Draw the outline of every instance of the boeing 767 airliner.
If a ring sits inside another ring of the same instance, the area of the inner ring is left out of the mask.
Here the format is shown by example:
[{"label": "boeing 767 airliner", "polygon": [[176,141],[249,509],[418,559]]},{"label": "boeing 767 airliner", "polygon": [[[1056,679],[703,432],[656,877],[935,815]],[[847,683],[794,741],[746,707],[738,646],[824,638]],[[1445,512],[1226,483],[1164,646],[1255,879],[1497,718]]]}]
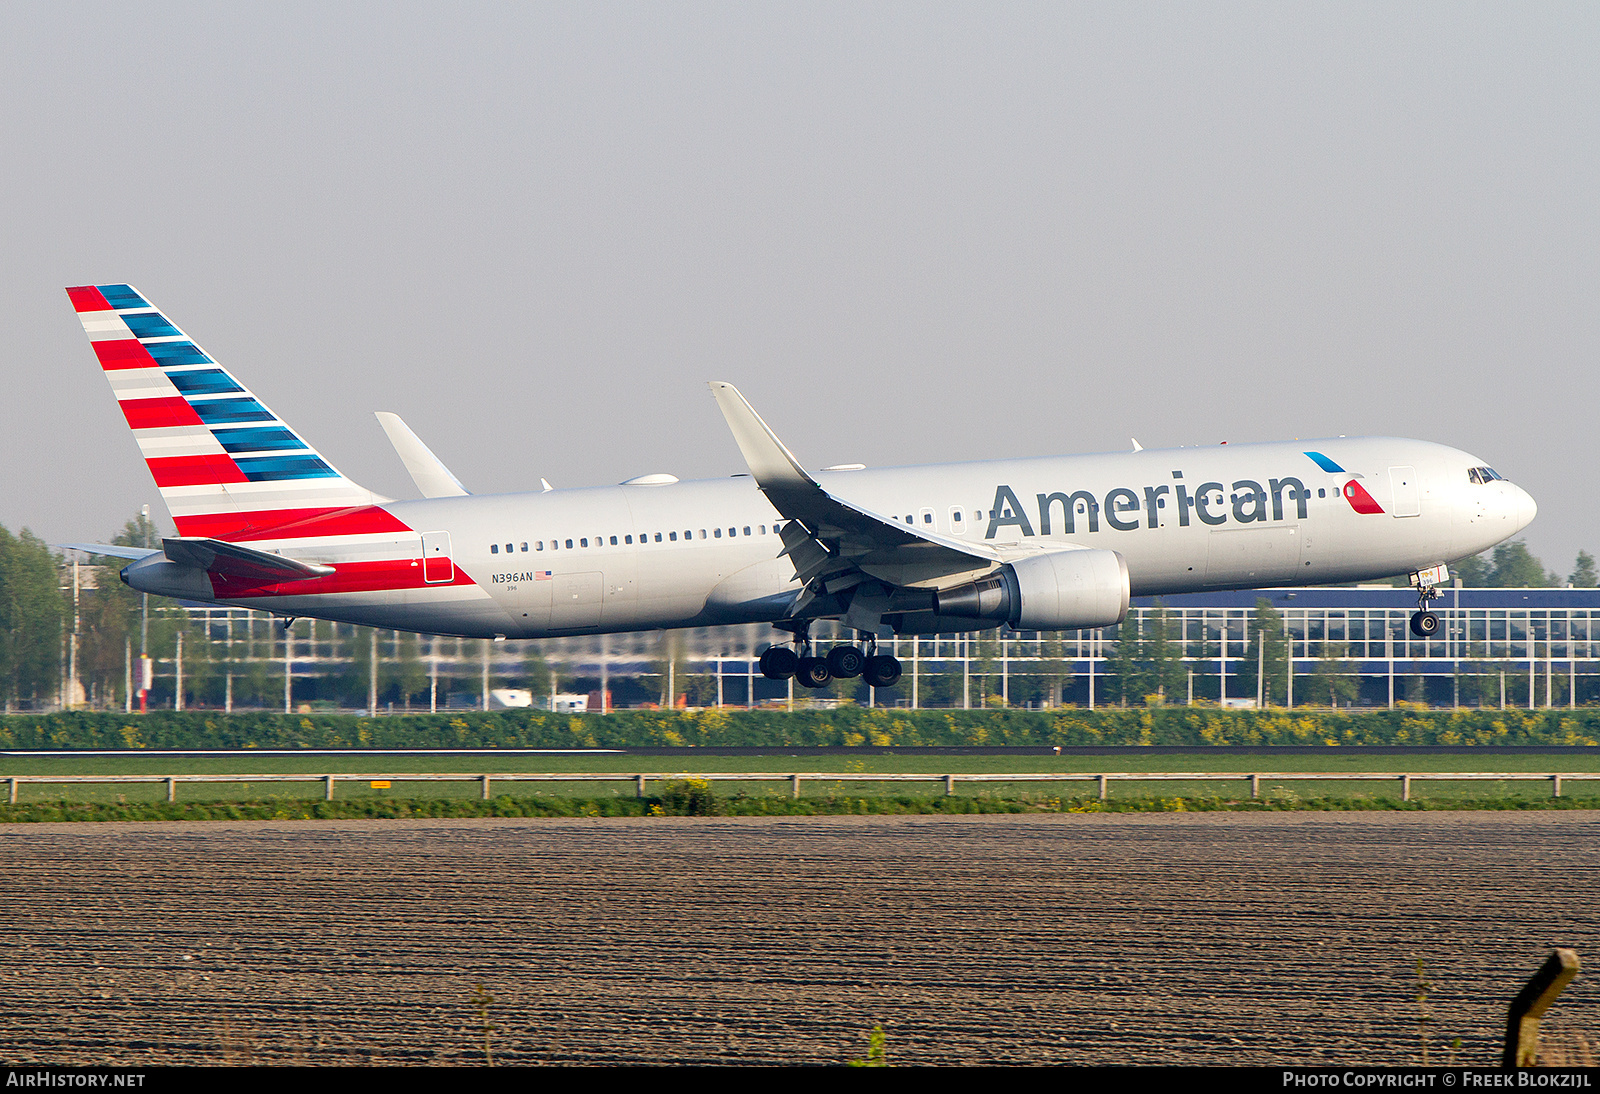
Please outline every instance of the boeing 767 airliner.
[{"label": "boeing 767 airliner", "polygon": [[[876,469],[848,465],[809,475],[732,384],[709,385],[748,467],[748,474],[693,483],[651,474],[613,486],[473,496],[397,416],[378,415],[424,498],[402,502],[377,495],[349,480],[130,285],[108,284],[67,290],[177,528],[157,551],[91,546],[135,560],[121,574],[134,589],[196,601],[441,635],[524,638],[767,621],[793,638],[768,648],[760,664],[765,675],[821,688],[834,677],[862,676],[875,688],[894,684],[901,665],[875,648],[878,637],[1012,627],[1029,631],[1092,628],[1120,623],[1133,595],[1344,582],[1409,572],[1420,596],[1412,630],[1426,637],[1439,627],[1428,605],[1450,562],[1481,552],[1522,530],[1536,514],[1533,499],[1476,457],[1435,443],[1393,438],[1346,438]],[[816,619],[838,619],[861,641],[814,652],[808,632]]]}]

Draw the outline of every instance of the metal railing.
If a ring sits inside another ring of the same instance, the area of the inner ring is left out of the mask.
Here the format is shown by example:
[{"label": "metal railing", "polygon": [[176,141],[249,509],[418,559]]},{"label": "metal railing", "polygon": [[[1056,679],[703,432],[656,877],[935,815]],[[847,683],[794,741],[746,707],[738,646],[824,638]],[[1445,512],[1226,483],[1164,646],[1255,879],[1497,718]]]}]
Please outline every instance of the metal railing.
[{"label": "metal railing", "polygon": [[1410,800],[1414,782],[1545,782],[1551,786],[1551,797],[1560,798],[1564,781],[1600,781],[1600,773],[1564,772],[1258,772],[971,773],[955,774],[833,772],[599,773],[410,773],[394,773],[114,775],[7,775],[10,804],[17,804],[20,785],[84,785],[165,784],[168,802],[176,802],[178,784],[322,783],[325,800],[334,800],[336,783],[382,784],[379,789],[403,782],[459,782],[480,784],[482,800],[489,800],[493,784],[508,782],[621,782],[634,784],[636,796],[643,798],[648,785],[695,779],[711,782],[789,782],[792,798],[800,798],[802,783],[942,783],[945,795],[954,795],[957,784],[1010,783],[1094,783],[1100,799],[1107,799],[1112,782],[1249,782],[1252,799],[1260,797],[1262,783],[1303,781],[1384,782],[1399,784],[1402,800]]}]

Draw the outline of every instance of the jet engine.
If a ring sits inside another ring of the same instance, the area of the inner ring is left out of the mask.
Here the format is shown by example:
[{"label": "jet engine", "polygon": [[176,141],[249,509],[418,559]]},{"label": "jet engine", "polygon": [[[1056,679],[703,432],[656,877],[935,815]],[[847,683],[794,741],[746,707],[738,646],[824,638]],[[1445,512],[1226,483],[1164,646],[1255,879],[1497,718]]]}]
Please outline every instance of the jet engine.
[{"label": "jet engine", "polygon": [[976,581],[934,594],[936,615],[1008,623],[1013,629],[1050,631],[1100,627],[1120,623],[1129,610],[1130,582],[1127,566],[1121,554],[1108,548],[1044,552],[1019,559]]}]

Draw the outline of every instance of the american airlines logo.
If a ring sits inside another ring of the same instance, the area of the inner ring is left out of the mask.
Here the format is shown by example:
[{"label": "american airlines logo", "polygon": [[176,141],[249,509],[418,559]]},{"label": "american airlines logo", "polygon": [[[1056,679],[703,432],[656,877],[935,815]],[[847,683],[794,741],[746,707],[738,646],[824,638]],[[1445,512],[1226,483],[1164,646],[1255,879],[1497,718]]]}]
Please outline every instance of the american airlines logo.
[{"label": "american airlines logo", "polygon": [[[985,537],[993,540],[1003,528],[1013,528],[1023,537],[1099,533],[1102,520],[1111,529],[1122,531],[1161,527],[1171,499],[1179,527],[1187,527],[1197,521],[1203,525],[1244,524],[1307,518],[1310,491],[1298,477],[1269,478],[1265,486],[1256,480],[1243,479],[1227,484],[1215,481],[1201,483],[1192,490],[1182,481],[1162,485],[1111,489],[1100,499],[1088,491],[1037,493],[1031,516],[1010,485],[997,485]],[[1352,478],[1340,491],[1358,513],[1383,513],[1382,507]],[[1172,472],[1175,480],[1182,479],[1182,472]]]}]

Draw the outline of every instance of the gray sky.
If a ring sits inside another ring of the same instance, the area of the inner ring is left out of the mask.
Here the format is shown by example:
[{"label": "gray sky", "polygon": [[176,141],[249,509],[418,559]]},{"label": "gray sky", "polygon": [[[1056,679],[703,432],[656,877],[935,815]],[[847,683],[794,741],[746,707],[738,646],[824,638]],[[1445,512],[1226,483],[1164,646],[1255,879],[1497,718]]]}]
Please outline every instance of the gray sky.
[{"label": "gray sky", "polygon": [[61,287],[130,281],[358,482],[397,497],[416,493],[370,412],[399,412],[475,493],[606,483],[649,471],[712,477],[744,468],[702,381],[736,382],[806,464],[894,464],[1115,449],[1349,434],[1421,436],[1473,451],[1534,493],[1541,515],[1526,535],[1534,552],[1565,573],[1578,547],[1600,551],[1594,501],[1583,493],[1592,442],[1600,321],[1600,4],[1352,4],[504,4],[7,5],[0,43],[0,310],[12,396],[0,404],[0,522],[60,541],[108,536],[144,502],[165,513]]}]

